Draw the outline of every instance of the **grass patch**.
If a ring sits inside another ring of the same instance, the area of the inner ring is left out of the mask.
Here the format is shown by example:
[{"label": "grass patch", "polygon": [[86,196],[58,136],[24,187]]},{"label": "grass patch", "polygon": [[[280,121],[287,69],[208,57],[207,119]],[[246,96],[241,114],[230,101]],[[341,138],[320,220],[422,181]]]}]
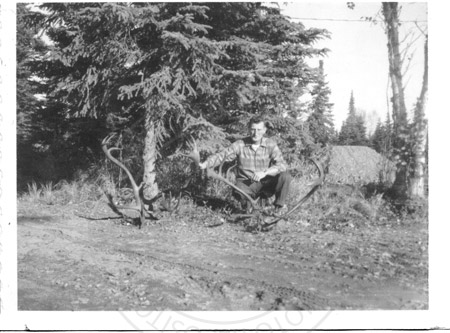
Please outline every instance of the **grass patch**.
[{"label": "grass patch", "polygon": [[94,184],[88,184],[82,181],[76,181],[70,182],[62,181],[57,184],[53,184],[51,181],[43,184],[37,184],[35,181],[27,185],[27,191],[19,195],[19,201],[35,204],[50,205],[60,205],[79,204],[88,201],[97,201],[104,194],[101,186]]}]

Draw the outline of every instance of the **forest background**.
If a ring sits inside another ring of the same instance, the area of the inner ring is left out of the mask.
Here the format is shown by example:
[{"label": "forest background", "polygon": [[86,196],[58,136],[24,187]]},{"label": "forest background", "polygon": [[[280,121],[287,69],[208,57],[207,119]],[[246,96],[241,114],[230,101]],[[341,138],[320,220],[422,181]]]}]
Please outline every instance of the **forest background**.
[{"label": "forest background", "polygon": [[[251,115],[257,113],[265,115],[272,123],[271,134],[278,138],[290,164],[298,164],[330,145],[364,145],[372,147],[399,165],[410,175],[417,174],[417,166],[425,167],[427,154],[424,115],[402,116],[403,134],[398,134],[399,121],[390,121],[400,111],[393,109],[372,133],[368,133],[364,114],[357,112],[353,92],[349,97],[348,115],[338,132],[335,128],[329,87],[324,70],[324,59],[330,50],[316,47],[319,41],[331,37],[326,29],[308,28],[285,17],[278,6],[247,3],[209,5],[195,4],[121,4],[108,3],[99,5],[61,4],[43,4],[40,9],[23,3],[18,5],[17,65],[18,139],[18,190],[25,190],[30,182],[51,183],[111,175],[102,163],[99,140],[111,131],[119,135],[117,144],[126,147],[121,157],[136,175],[142,175],[145,195],[151,198],[159,192],[156,177],[163,183],[165,176],[157,173],[173,162],[191,137],[197,139],[205,154],[210,154],[245,134],[245,123]],[[404,42],[401,63],[396,64],[407,72],[414,35]],[[383,18],[380,13],[362,19],[374,23]],[[218,19],[219,12],[228,12],[227,19]],[[422,26],[417,26],[422,38],[427,34]],[[406,176],[402,176],[402,191],[407,187]],[[311,66],[311,59],[318,59],[318,67]],[[423,169],[420,175],[422,183],[427,182]],[[417,151],[416,141],[420,141],[422,152]],[[348,11],[354,10],[355,4],[348,3]],[[404,142],[395,142],[400,136]],[[424,197],[425,189],[418,196]]]}]

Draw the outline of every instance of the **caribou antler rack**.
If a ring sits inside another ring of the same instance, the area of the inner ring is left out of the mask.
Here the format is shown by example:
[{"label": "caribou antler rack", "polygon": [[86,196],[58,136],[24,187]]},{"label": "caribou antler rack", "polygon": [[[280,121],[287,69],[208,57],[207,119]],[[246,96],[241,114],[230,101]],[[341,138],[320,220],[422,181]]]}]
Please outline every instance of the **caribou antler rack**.
[{"label": "caribou antler rack", "polygon": [[[307,199],[311,197],[314,193],[323,183],[325,177],[323,168],[322,164],[318,162],[314,159],[310,159],[318,170],[319,177],[311,184],[310,190],[301,198],[284,214],[280,216],[274,216],[271,221],[267,221],[267,219],[263,219],[264,221],[260,226],[260,230],[268,230],[274,225],[280,221],[285,219],[300,207]],[[228,185],[240,193],[249,201],[252,206],[253,210],[257,209],[258,200],[255,200],[250,196],[246,193],[240,189],[234,184],[226,178],[217,173],[211,168],[207,168],[206,173],[207,177],[221,181]],[[190,145],[191,149],[190,153],[184,156],[188,157],[193,160],[198,167],[200,163],[200,156],[195,139]],[[255,215],[246,215],[242,217],[251,217]]]}]

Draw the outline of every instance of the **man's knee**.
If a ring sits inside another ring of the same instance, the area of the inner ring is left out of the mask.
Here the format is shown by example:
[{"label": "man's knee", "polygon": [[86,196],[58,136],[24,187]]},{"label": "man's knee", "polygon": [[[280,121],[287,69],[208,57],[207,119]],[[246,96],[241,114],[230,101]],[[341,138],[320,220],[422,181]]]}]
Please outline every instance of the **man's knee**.
[{"label": "man's knee", "polygon": [[292,177],[289,172],[281,172],[279,175],[279,180],[277,181],[285,183],[290,183],[292,181]]},{"label": "man's knee", "polygon": [[[242,181],[236,181],[235,185],[238,189],[247,194],[253,197],[254,195],[254,193],[250,187]],[[238,198],[243,199],[246,197],[241,193],[235,190],[233,190],[233,196],[238,199]]]}]

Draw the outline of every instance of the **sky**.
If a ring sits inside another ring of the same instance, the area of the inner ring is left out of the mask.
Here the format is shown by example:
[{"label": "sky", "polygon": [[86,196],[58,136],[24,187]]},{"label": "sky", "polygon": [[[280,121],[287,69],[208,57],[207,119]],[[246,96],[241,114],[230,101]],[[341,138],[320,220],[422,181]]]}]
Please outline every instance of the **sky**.
[{"label": "sky", "polygon": [[[331,49],[329,53],[324,59],[324,69],[329,86],[331,90],[330,102],[334,104],[333,111],[335,125],[338,130],[347,116],[351,92],[353,91],[356,109],[370,115],[371,123],[367,124],[372,131],[379,117],[384,122],[389,107],[387,93],[391,93],[388,78],[388,60],[387,39],[381,22],[375,24],[364,20],[363,17],[377,17],[382,20],[381,11],[381,2],[356,2],[353,10],[348,8],[346,2],[310,2],[292,2],[282,6],[283,13],[304,24],[306,28],[325,28],[331,33],[331,38],[319,41],[315,46]],[[422,81],[424,65],[424,38],[414,22],[404,22],[401,27],[402,36],[409,32],[409,41],[418,38],[409,49],[412,56],[412,60],[404,79],[407,109],[411,111],[420,92]],[[402,9],[400,16],[400,21],[421,21],[417,23],[422,30],[427,31],[427,13],[428,7],[426,2],[407,2],[401,3]]]}]

